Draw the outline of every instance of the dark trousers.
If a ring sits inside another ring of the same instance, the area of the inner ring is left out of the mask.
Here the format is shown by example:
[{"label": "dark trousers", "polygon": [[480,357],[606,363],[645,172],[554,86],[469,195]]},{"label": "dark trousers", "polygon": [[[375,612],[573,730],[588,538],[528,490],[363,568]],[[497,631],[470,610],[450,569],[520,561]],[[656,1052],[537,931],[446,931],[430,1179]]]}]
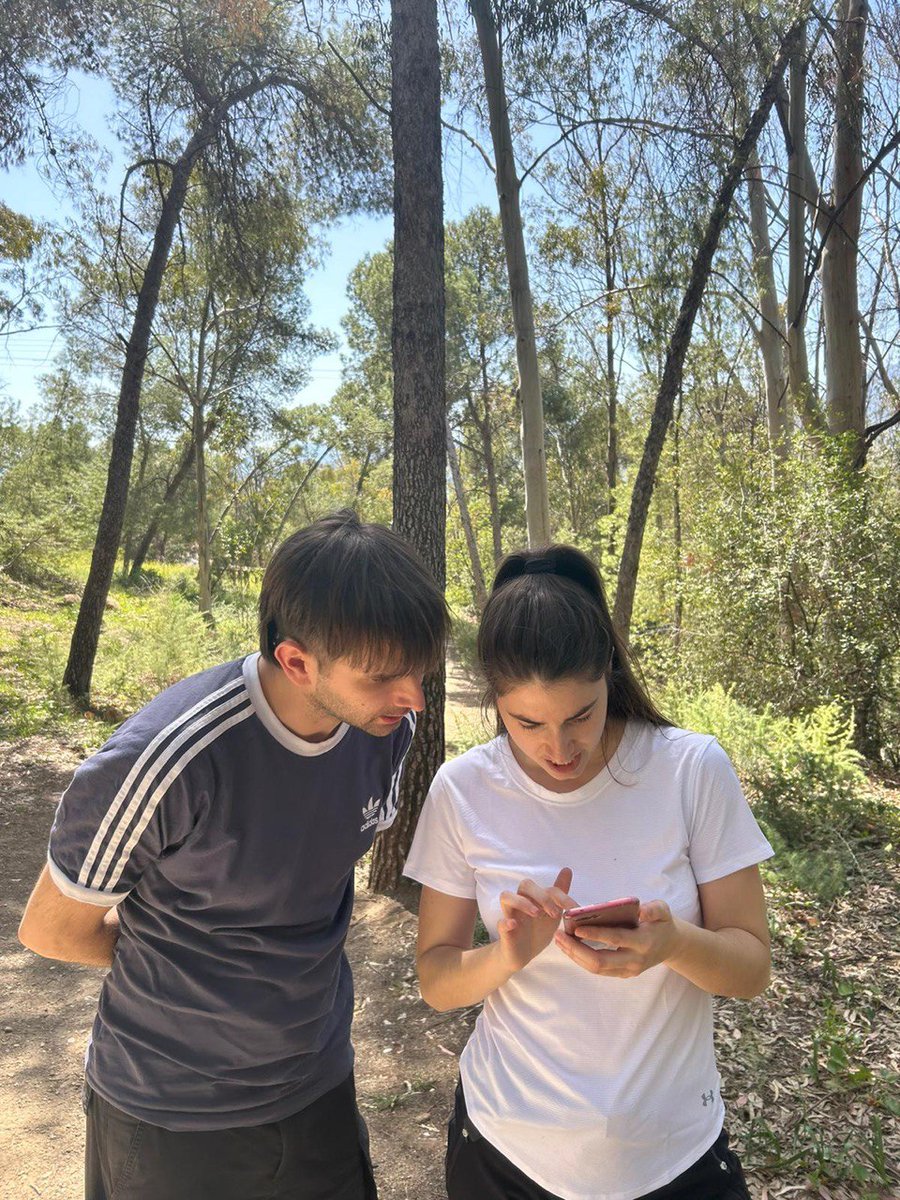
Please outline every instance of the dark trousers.
[{"label": "dark trousers", "polygon": [[[530,1179],[482,1136],[471,1123],[467,1115],[462,1087],[458,1083],[453,1116],[450,1120],[446,1164],[446,1184],[449,1200],[560,1200]],[[683,1173],[666,1185],[645,1195],[639,1200],[751,1200],[739,1159],[728,1147],[728,1135],[723,1129],[713,1146]]]},{"label": "dark trousers", "polygon": [[283,1120],[257,1126],[195,1132],[174,1132],[137,1120],[121,1112],[88,1088],[86,1094],[87,1135],[85,1169],[85,1200],[378,1200],[368,1149],[368,1133],[356,1106],[353,1074],[343,1083],[300,1112]]}]

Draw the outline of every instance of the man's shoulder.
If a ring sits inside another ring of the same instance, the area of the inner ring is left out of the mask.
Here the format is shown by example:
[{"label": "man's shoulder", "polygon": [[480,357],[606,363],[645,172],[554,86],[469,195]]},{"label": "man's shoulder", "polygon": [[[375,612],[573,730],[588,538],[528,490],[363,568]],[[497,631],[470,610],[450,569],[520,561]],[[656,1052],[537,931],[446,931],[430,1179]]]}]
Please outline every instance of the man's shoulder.
[{"label": "man's shoulder", "polygon": [[253,709],[243,678],[243,660],[236,660],[209,668],[177,682],[161,692],[120,726],[109,740],[87,763],[95,767],[106,761],[110,766],[117,761],[124,765],[139,756],[170,757],[179,751],[212,745],[222,733],[252,714]]}]

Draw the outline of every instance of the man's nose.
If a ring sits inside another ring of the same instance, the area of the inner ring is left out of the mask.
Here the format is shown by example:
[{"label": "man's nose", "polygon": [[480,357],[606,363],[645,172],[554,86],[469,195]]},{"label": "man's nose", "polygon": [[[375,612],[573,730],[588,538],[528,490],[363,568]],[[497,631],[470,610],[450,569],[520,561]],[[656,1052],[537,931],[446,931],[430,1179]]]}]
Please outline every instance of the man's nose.
[{"label": "man's nose", "polygon": [[425,701],[422,678],[416,675],[409,675],[400,681],[401,685],[398,695],[398,708],[411,709],[420,713],[425,707]]}]

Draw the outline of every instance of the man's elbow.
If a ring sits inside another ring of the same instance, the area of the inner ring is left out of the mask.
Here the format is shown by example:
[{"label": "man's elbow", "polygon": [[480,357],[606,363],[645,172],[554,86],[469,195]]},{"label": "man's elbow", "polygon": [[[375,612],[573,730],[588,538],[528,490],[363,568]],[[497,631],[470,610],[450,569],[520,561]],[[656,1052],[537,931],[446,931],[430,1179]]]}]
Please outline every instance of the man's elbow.
[{"label": "man's elbow", "polygon": [[26,913],[20,922],[17,933],[18,939],[21,945],[39,956],[54,959],[59,959],[60,955],[56,946],[46,932],[36,927],[34,923]]},{"label": "man's elbow", "polygon": [[18,939],[22,946],[43,958],[65,962],[79,962],[77,951],[61,934],[59,930],[45,927],[31,918],[26,910],[18,929]]}]

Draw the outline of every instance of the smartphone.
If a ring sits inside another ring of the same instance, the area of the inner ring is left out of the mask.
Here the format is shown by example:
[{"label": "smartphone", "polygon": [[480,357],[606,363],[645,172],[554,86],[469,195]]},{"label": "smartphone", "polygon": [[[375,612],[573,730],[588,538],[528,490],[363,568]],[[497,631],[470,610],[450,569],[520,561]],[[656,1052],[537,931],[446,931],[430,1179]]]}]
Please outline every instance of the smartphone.
[{"label": "smartphone", "polygon": [[640,903],[639,899],[631,896],[602,903],[569,909],[563,913],[563,925],[566,933],[573,937],[575,928],[581,925],[638,927]]}]

